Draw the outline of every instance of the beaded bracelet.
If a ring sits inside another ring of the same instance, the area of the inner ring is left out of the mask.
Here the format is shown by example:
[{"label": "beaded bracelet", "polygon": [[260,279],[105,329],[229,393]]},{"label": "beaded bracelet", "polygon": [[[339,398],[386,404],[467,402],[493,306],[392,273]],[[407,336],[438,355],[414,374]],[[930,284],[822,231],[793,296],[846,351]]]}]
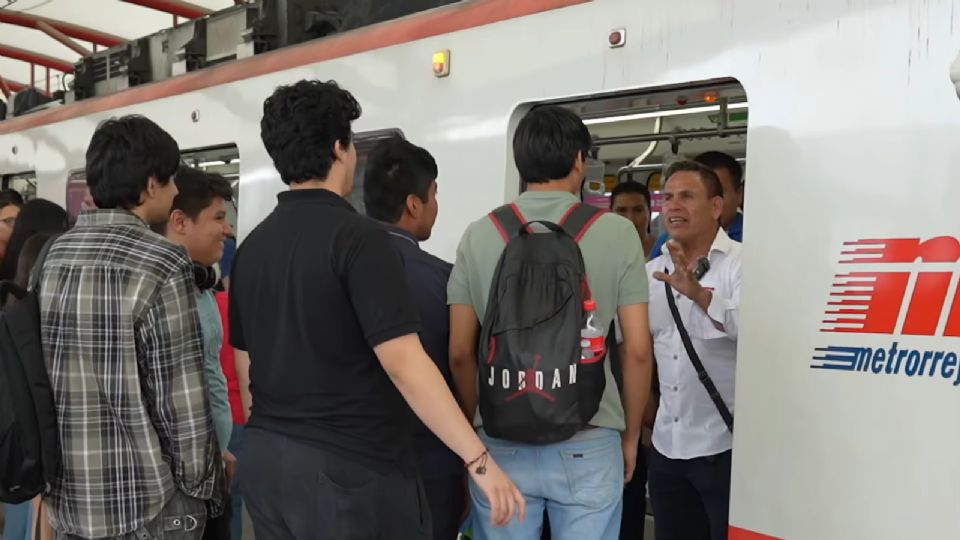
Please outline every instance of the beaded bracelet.
[{"label": "beaded bracelet", "polygon": [[486,463],[488,454],[488,450],[485,449],[483,453],[479,456],[473,460],[465,464],[465,468],[469,470],[476,463],[480,462],[480,464],[474,472],[478,475],[484,475],[486,472]]}]

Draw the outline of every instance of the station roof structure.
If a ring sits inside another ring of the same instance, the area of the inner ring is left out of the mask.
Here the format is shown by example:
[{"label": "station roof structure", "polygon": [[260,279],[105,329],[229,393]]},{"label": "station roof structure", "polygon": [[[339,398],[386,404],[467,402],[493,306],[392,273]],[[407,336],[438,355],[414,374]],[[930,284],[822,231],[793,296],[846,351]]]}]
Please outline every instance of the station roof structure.
[{"label": "station roof structure", "polygon": [[0,99],[4,99],[4,90],[17,91],[31,84],[41,92],[50,93],[63,88],[73,72],[74,64],[87,54],[148,35],[175,25],[247,1],[239,0],[0,0],[0,79]]}]

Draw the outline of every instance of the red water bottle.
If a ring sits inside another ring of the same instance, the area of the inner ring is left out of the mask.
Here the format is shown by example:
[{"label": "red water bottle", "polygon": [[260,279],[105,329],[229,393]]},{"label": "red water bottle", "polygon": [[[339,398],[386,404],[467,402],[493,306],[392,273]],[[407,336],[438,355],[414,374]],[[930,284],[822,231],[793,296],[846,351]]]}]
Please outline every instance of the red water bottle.
[{"label": "red water bottle", "polygon": [[591,299],[586,299],[583,304],[583,308],[586,313],[587,317],[585,325],[581,332],[582,361],[588,362],[600,360],[604,353],[604,336],[602,330],[598,328],[595,322],[595,317],[596,303]]}]

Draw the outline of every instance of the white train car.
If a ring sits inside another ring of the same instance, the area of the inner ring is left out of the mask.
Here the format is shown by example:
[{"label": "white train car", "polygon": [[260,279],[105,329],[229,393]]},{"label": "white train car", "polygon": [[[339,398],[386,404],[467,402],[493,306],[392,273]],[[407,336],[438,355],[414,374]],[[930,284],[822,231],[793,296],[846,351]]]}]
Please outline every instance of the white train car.
[{"label": "white train car", "polygon": [[[960,1],[942,0],[475,0],[119,93],[0,122],[0,176],[35,187],[36,195],[63,203],[82,184],[85,148],[97,123],[111,116],[138,112],[155,120],[171,133],[192,160],[235,174],[239,190],[238,234],[241,240],[273,207],[282,185],[258,137],[262,102],[276,86],[305,78],[335,79],[357,96],[365,112],[355,126],[360,150],[381,135],[396,131],[435,154],[440,168],[440,216],[427,249],[451,260],[464,226],[522,189],[510,153],[511,132],[523,113],[541,103],[566,103],[582,114],[598,138],[598,159],[610,175],[631,162],[643,180],[673,155],[720,148],[746,159],[747,202],[731,521],[731,539],[960,539],[960,395],[957,359],[960,313],[957,262],[960,257],[956,214],[960,185],[954,178],[960,132],[960,105],[950,69],[960,49]],[[437,77],[430,64],[438,51],[449,51],[449,76]]]}]

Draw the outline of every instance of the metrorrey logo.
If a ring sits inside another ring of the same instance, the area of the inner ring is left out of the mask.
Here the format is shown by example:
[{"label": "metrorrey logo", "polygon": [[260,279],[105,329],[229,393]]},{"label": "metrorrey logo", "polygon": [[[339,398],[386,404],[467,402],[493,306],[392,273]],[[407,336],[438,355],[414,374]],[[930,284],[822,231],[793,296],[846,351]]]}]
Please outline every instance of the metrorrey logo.
[{"label": "metrorrey logo", "polygon": [[849,345],[829,345],[817,348],[811,368],[914,377],[931,377],[952,380],[955,386],[960,384],[957,354],[952,351],[901,346],[901,341],[917,339],[910,337],[960,337],[960,264],[960,241],[953,237],[937,237],[924,241],[918,238],[898,239],[875,239],[846,242],[840,262],[845,271],[836,274],[821,332],[825,334],[853,334],[898,337],[878,342]]}]

